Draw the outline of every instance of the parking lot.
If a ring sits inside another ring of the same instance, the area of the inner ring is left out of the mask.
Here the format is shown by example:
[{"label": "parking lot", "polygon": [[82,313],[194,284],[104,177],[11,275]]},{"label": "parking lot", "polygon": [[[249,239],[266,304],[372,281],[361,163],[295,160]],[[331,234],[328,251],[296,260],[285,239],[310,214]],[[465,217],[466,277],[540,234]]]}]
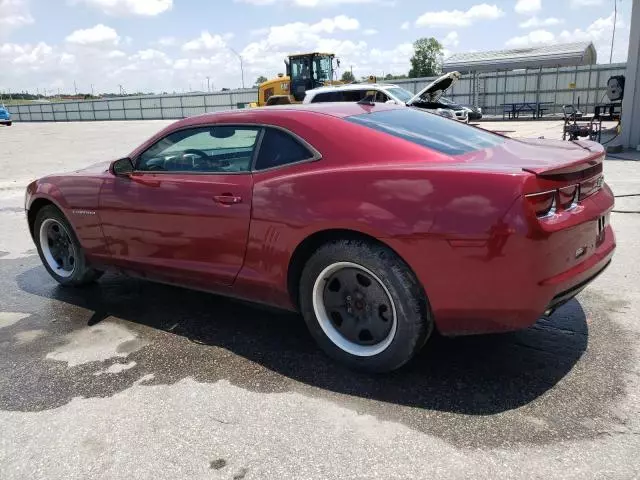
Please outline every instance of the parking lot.
[{"label": "parking lot", "polygon": [[[36,177],[123,156],[169,122],[159,121],[16,124],[0,132],[0,479],[154,478],[251,479],[586,478],[639,478],[640,470],[640,163],[611,159],[605,162],[605,176],[618,198],[611,221],[618,237],[618,249],[610,268],[575,299],[528,330],[507,334],[458,338],[433,338],[413,362],[391,375],[367,375],[350,371],[328,359],[314,344],[300,317],[212,295],[110,274],[88,289],[61,289],[40,264],[24,218],[24,187]],[[516,136],[560,138],[562,121],[490,123],[484,126]]]}]

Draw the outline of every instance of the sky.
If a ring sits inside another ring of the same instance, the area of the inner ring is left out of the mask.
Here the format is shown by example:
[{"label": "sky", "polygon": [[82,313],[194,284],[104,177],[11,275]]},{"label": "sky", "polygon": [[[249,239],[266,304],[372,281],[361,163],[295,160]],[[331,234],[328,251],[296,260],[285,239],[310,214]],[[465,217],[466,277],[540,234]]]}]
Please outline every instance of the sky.
[{"label": "sky", "polygon": [[[284,71],[284,58],[291,53],[316,50],[335,52],[341,61],[341,72],[351,67],[356,76],[408,73],[413,41],[421,37],[436,37],[445,47],[445,57],[457,52],[495,50],[545,44],[587,40],[594,41],[598,54],[598,63],[609,63],[613,21],[614,0],[504,0],[500,1],[464,0],[0,0],[0,91],[58,92],[118,92],[121,85],[125,92],[177,92],[240,87],[242,83],[239,55],[243,60],[245,86],[251,86],[260,74],[270,78]],[[626,62],[632,0],[617,0],[618,6],[613,62]]]}]

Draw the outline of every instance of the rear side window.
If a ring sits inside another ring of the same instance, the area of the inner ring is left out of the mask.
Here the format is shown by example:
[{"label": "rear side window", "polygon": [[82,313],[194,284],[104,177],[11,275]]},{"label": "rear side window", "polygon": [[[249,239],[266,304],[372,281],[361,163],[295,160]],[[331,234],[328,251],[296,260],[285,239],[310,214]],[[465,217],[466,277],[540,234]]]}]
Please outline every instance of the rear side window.
[{"label": "rear side window", "polygon": [[346,120],[374,129],[448,155],[457,155],[495,146],[504,142],[504,138],[481,129],[468,126],[454,120],[450,120],[435,114],[422,111],[412,108],[400,108],[346,117]]},{"label": "rear side window", "polygon": [[337,90],[339,91],[325,92],[319,93],[312,98],[311,103],[340,102],[357,102],[363,99],[367,95],[367,90]]},{"label": "rear side window", "polygon": [[329,102],[340,101],[337,98],[336,92],[328,92],[324,93],[319,93],[314,96],[311,101],[311,103],[320,103]]},{"label": "rear side window", "polygon": [[281,130],[272,128],[266,128],[264,134],[255,166],[255,170],[262,170],[312,159],[315,155],[310,150],[289,134]]}]

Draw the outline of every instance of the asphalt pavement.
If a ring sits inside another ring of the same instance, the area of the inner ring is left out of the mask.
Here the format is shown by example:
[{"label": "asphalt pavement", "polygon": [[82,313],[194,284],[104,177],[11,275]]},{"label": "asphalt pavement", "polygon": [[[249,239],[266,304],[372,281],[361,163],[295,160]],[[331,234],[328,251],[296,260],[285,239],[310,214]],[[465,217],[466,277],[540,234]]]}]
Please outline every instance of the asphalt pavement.
[{"label": "asphalt pavement", "polygon": [[110,274],[84,290],[59,288],[42,267],[26,228],[22,204],[25,183],[38,176],[124,155],[168,122],[94,122],[61,124],[17,124],[0,130],[3,155],[0,159],[0,369],[0,479],[179,479],[246,479],[599,478],[640,478],[640,163],[606,160],[605,175],[619,199],[611,221],[617,233],[618,250],[610,268],[572,302],[527,330],[508,334],[454,338],[433,337],[419,356],[404,368],[387,376],[354,373],[329,360],[317,349],[299,316],[212,295]]}]

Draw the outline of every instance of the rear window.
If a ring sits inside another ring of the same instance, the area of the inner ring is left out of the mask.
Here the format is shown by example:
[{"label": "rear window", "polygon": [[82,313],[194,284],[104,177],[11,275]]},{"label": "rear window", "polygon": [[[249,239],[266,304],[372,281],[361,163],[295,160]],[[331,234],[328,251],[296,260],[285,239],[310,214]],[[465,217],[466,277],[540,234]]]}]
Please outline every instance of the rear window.
[{"label": "rear window", "polygon": [[504,142],[504,138],[486,131],[468,126],[454,120],[450,120],[437,115],[412,108],[401,108],[346,117],[346,120],[386,133],[448,155],[457,155],[486,148],[493,147]]}]

